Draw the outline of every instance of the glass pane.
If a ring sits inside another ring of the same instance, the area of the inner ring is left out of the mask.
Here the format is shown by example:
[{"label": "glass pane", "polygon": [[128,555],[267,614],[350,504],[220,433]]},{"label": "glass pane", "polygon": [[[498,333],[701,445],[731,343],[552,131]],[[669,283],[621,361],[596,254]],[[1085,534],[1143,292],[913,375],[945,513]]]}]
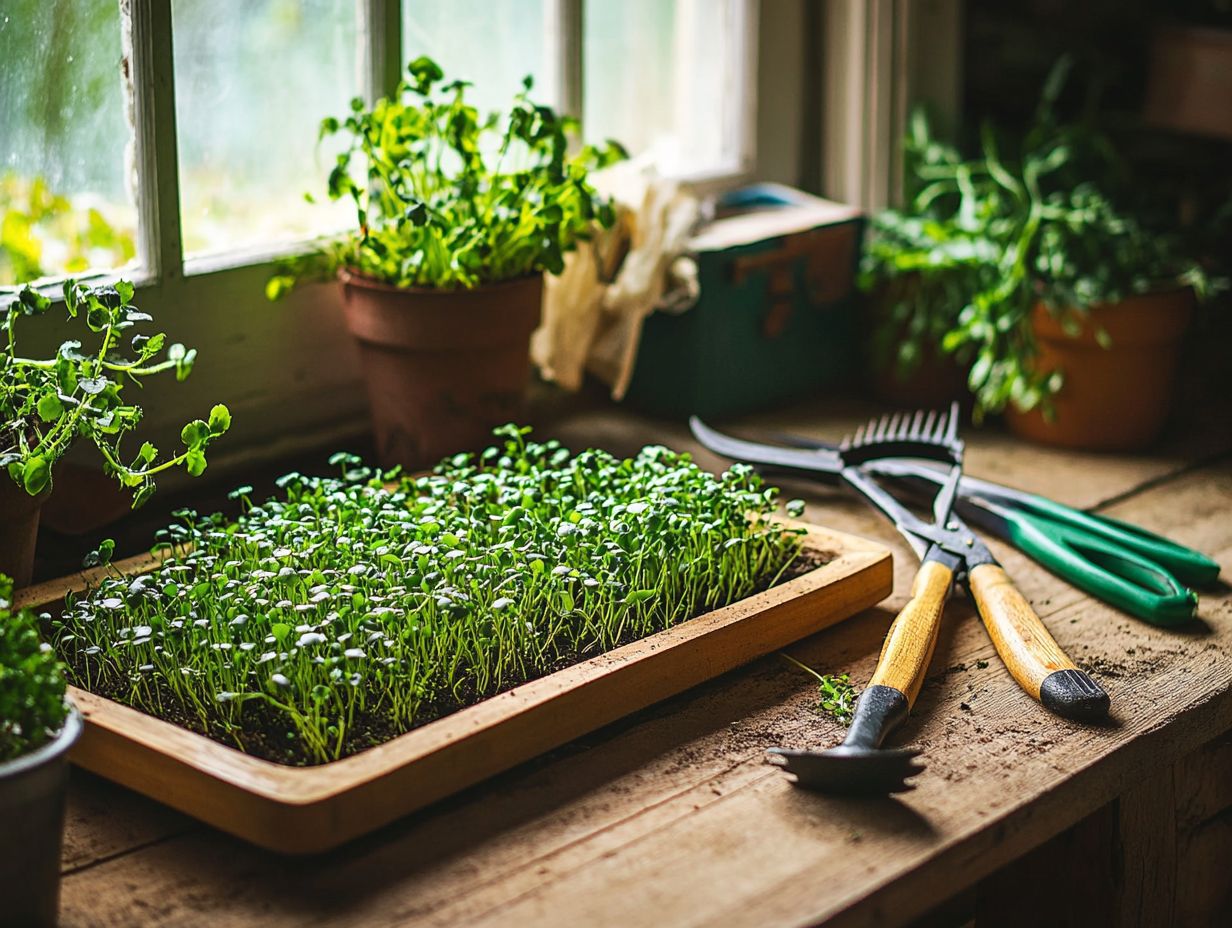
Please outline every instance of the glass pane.
[{"label": "glass pane", "polygon": [[125,162],[133,136],[125,118],[119,4],[114,0],[6,0],[0,7],[0,286],[44,277],[120,268],[130,263],[135,255],[136,213],[126,179]]},{"label": "glass pane", "polygon": [[634,154],[652,152],[662,170],[676,175],[735,170],[739,166],[743,92],[739,0],[586,0],[583,21],[583,120],[586,137],[593,142],[616,138]]},{"label": "glass pane", "polygon": [[422,55],[432,57],[442,68],[447,80],[464,79],[475,85],[468,92],[468,97],[482,114],[494,110],[506,111],[513,96],[520,90],[523,77],[530,73],[535,82],[532,100],[556,105],[556,87],[550,86],[551,70],[547,56],[545,0],[403,0],[403,43],[407,61]]},{"label": "glass pane", "polygon": [[[359,4],[342,0],[172,0],[176,101],[183,236],[185,255],[273,244],[340,229],[354,222],[353,208],[327,199],[324,186],[337,149],[316,143],[320,121],[327,116],[346,116],[350,100],[363,92],[358,14]],[[304,193],[311,193],[318,202],[306,203]]]}]

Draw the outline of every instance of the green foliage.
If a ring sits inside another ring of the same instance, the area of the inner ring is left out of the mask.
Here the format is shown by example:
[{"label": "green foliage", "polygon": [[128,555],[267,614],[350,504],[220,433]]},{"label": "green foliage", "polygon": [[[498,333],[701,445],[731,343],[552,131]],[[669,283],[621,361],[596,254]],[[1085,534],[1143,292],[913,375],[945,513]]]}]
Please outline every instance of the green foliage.
[{"label": "green foliage", "polygon": [[144,378],[169,370],[182,382],[191,372],[197,352],[177,343],[167,346],[165,334],[132,334],[133,329],[152,318],[132,305],[133,284],[121,280],[113,287],[89,287],[69,279],[62,289],[69,318],[80,321],[97,342],[87,349],[79,339],[64,341],[50,358],[23,358],[17,347],[18,323],[46,314],[53,302],[27,285],[7,307],[0,321],[0,337],[5,339],[0,355],[0,407],[5,425],[0,430],[0,466],[33,497],[51,487],[53,466],[78,439],[91,441],[103,458],[105,471],[134,492],[134,509],[148,500],[155,490],[154,475],[180,465],[196,477],[206,468],[205,448],[230,428],[230,415],[224,406],[215,406],[207,422],[198,419],[184,427],[181,437],[185,449],[157,464],[158,450],[147,440],[131,460],[121,454],[122,439],[141,422],[142,407],[125,402],[122,394],[127,383],[142,387]]},{"label": "green foliage", "polygon": [[624,461],[594,450],[572,455],[556,442],[527,443],[527,429],[506,426],[504,446],[445,460],[431,476],[398,479],[363,467],[353,455],[337,454],[338,480],[290,474],[279,481],[284,495],[254,507],[247,486],[235,492],[247,510],[236,522],[184,512],[163,538],[169,557],[146,575],[106,579],[91,594],[68,605],[57,627],[56,645],[81,674],[81,683],[151,712],[170,705],[215,734],[227,734],[244,749],[254,731],[273,731],[300,761],[323,762],[363,748],[441,714],[741,598],[775,581],[800,550],[800,534],[769,518],[777,497],[749,467],[737,465],[719,478],[702,471],[686,456],[653,446]]},{"label": "green foliage", "polygon": [[447,289],[468,288],[542,272],[560,273],[566,253],[589,234],[594,222],[610,226],[614,212],[588,182],[589,171],[625,156],[614,142],[602,148],[586,145],[571,156],[568,142],[578,129],[576,120],[530,101],[531,78],[526,78],[507,115],[493,113],[484,119],[466,99],[466,81],[445,82],[440,66],[424,56],[410,63],[393,99],[381,99],[369,109],[357,98],[348,116],[323,120],[320,136],[346,135],[349,144],[329,176],[328,197],[354,201],[359,231],[329,248],[325,255],[312,255],[284,266],[267,284],[267,296],[275,300],[292,287],[298,277],[326,275],[341,266],[392,285]]},{"label": "green foliage", "polygon": [[[17,283],[59,273],[78,273],[92,266],[121,267],[135,258],[135,241],[131,231],[115,228],[96,207],[78,208],[67,198],[52,192],[42,178],[27,179],[11,172],[0,178],[0,285]],[[63,254],[50,259],[46,254],[49,241]]]},{"label": "green foliage", "polygon": [[1148,227],[1145,218],[1115,202],[1108,191],[1127,189],[1127,172],[1108,137],[1086,122],[1060,122],[1053,107],[1069,71],[1064,58],[1049,77],[1033,125],[1021,136],[1008,136],[985,125],[975,155],[966,158],[954,145],[936,139],[922,111],[913,114],[906,146],[909,199],[904,211],[887,211],[874,218],[861,284],[883,299],[887,315],[876,344],[883,362],[893,361],[904,374],[933,348],[954,354],[969,369],[968,380],[979,413],[1000,411],[1010,402],[1025,410],[1042,403],[1061,386],[1063,372],[1034,369],[1035,348],[1028,313],[1040,300],[1060,317],[1157,288],[1190,285],[1203,297],[1211,285],[1189,242],[1175,232]]},{"label": "green foliage", "polygon": [[66,686],[63,668],[49,646],[40,641],[36,617],[29,609],[15,610],[11,609],[12,583],[10,578],[0,573],[0,762],[8,761],[29,753],[46,743],[62,728],[67,714],[65,699]]},{"label": "green foliage", "polygon": [[842,725],[849,725],[854,717],[855,703],[859,694],[850,681],[849,675],[845,673],[835,675],[829,674],[823,675],[787,654],[780,651],[780,656],[798,668],[807,672],[816,680],[818,687],[818,711],[829,716]]}]

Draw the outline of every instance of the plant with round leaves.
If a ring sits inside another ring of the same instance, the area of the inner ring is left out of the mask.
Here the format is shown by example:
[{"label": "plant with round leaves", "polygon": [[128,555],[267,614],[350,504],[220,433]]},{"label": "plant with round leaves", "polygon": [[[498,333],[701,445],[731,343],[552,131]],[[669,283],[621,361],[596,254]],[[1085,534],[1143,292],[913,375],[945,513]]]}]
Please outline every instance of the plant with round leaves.
[{"label": "plant with round leaves", "polygon": [[278,299],[303,276],[328,276],[341,267],[398,287],[469,288],[544,272],[561,273],[565,254],[589,235],[595,223],[607,227],[614,222],[614,209],[589,183],[589,173],[626,156],[615,141],[602,146],[584,145],[571,155],[570,140],[578,131],[577,120],[531,101],[532,78],[526,77],[508,112],[483,115],[466,99],[467,81],[446,81],[440,67],[428,57],[413,60],[395,94],[368,107],[357,97],[348,116],[323,120],[321,138],[342,134],[348,141],[328,179],[328,198],[352,200],[356,210],[358,231],[328,246],[324,252],[284,263],[266,286],[268,298]]},{"label": "plant with round leaves", "polygon": [[135,328],[153,320],[133,305],[134,285],[122,279],[113,286],[90,287],[69,279],[62,290],[69,319],[81,323],[92,341],[88,348],[80,338],[64,341],[51,357],[27,357],[18,348],[18,329],[48,312],[54,301],[26,285],[0,316],[0,410],[5,424],[0,429],[0,467],[33,497],[51,488],[54,464],[79,440],[91,442],[103,458],[104,470],[133,492],[133,508],[142,505],[155,491],[154,475],[180,465],[191,475],[198,476],[206,469],[206,448],[230,428],[231,416],[225,405],[214,405],[207,420],[193,420],[181,430],[182,449],[159,463],[157,448],[147,440],[132,456],[125,455],[120,446],[142,419],[142,407],[126,402],[123,391],[127,385],[142,386],[145,378],[171,371],[180,382],[191,373],[197,352],[178,343],[167,344],[165,334],[135,334]]},{"label": "plant with round leaves", "polygon": [[37,617],[28,609],[14,610],[12,606],[12,580],[0,573],[0,763],[25,755],[42,746],[61,730],[67,714],[65,699],[66,685],[64,668],[50,647],[40,640]]}]

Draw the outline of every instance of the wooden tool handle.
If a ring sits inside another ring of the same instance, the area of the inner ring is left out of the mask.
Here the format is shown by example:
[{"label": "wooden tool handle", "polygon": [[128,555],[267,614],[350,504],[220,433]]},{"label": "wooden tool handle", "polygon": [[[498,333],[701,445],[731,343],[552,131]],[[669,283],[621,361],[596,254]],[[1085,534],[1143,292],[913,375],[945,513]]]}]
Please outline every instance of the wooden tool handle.
[{"label": "wooden tool handle", "polygon": [[914,579],[911,598],[892,624],[885,640],[878,664],[869,685],[889,686],[903,693],[910,707],[914,705],[936,644],[941,616],[949,595],[953,576],[951,570],[943,564],[932,561],[924,561]]},{"label": "wooden tool handle", "polygon": [[996,649],[1013,677],[1028,694],[1059,715],[1082,720],[1098,719],[1107,715],[1110,700],[1106,692],[1084,672],[1080,670],[1055,641],[1039,617],[998,564],[983,564],[971,569],[968,582],[980,614]]}]

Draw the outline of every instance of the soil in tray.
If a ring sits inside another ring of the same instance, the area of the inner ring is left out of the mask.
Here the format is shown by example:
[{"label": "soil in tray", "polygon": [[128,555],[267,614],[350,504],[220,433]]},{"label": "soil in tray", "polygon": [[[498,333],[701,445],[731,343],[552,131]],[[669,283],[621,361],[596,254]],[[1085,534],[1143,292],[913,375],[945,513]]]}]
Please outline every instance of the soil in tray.
[{"label": "soil in tray", "polygon": [[[284,715],[259,703],[245,709],[243,730],[228,730],[222,723],[205,726],[199,718],[185,711],[175,696],[164,686],[156,686],[152,705],[157,711],[143,710],[156,717],[240,750],[247,754],[277,763],[293,766],[309,766],[319,763],[306,753],[296,732],[288,728]],[[562,658],[542,674],[511,681],[497,692],[480,694],[466,693],[459,698],[444,699],[422,706],[411,729],[399,729],[377,715],[358,715],[350,724],[340,757],[351,756],[488,698],[597,655],[598,651],[589,651]],[[69,683],[101,696],[123,703],[128,688],[117,683],[88,686],[83,657],[69,655]],[[778,579],[777,586],[821,567],[833,560],[832,553],[805,546]],[[760,580],[752,595],[770,588],[772,577]],[[620,646],[638,639],[632,635],[620,641]]]}]

